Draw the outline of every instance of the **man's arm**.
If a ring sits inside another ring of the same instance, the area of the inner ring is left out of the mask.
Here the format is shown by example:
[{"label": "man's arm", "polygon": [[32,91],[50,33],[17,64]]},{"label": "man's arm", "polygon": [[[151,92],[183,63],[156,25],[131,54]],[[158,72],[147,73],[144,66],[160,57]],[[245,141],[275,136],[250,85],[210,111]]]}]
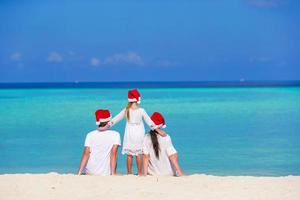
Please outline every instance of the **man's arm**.
[{"label": "man's arm", "polygon": [[88,161],[90,154],[90,147],[85,147],[83,152],[80,164],[80,166],[78,171],[78,175],[81,175]]},{"label": "man's arm", "polygon": [[148,174],[148,170],[149,158],[149,154],[144,154],[144,160],[143,158],[144,168],[144,176],[147,176]]},{"label": "man's arm", "polygon": [[178,176],[184,176],[184,174],[180,166],[179,167],[178,158],[178,154],[176,153],[171,155],[170,154],[169,158],[172,164],[176,171]]},{"label": "man's arm", "polygon": [[117,154],[119,145],[113,145],[113,146],[111,150],[110,163],[111,171],[111,175],[116,175],[117,161]]}]

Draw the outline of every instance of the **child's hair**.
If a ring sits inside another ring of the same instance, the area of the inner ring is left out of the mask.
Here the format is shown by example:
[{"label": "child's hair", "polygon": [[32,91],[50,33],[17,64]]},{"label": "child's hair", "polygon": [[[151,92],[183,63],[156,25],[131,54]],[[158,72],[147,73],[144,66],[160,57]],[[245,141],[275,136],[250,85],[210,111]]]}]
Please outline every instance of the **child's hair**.
[{"label": "child's hair", "polygon": [[99,127],[105,127],[106,126],[108,122],[100,122]]},{"label": "child's hair", "polygon": [[154,150],[156,158],[159,159],[159,153],[160,149],[158,141],[157,134],[158,134],[156,130],[150,130],[150,134],[152,143]]},{"label": "child's hair", "polygon": [[128,103],[125,110],[125,115],[127,120],[131,119],[130,118],[130,114],[129,110],[131,107],[133,103],[134,102],[128,102]]}]

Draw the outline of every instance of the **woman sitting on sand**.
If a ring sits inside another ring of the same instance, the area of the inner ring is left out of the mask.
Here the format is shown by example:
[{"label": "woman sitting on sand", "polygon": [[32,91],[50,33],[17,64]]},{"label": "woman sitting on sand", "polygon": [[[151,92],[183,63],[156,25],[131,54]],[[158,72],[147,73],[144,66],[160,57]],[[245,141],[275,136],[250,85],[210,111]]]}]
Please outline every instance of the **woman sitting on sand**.
[{"label": "woman sitting on sand", "polygon": [[178,163],[178,155],[172,143],[170,136],[159,128],[166,128],[164,117],[160,113],[156,112],[152,114],[151,119],[156,125],[155,130],[150,130],[150,133],[145,135],[143,143],[144,163],[144,174],[145,176],[149,174],[152,175],[160,175],[183,176],[184,174]]}]

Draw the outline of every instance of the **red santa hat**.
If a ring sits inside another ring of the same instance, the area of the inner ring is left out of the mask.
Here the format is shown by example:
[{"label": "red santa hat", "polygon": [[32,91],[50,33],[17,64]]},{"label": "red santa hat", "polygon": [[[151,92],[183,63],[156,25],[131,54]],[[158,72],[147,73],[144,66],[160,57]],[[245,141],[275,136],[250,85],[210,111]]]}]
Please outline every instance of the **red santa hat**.
[{"label": "red santa hat", "polygon": [[128,93],[128,102],[138,102],[136,103],[140,104],[141,97],[140,94],[137,89],[133,89],[135,90],[129,90]]},{"label": "red santa hat", "polygon": [[154,126],[154,129],[162,127],[160,128],[166,128],[165,120],[163,116],[158,112],[154,112],[151,117],[151,119],[154,123],[156,126],[155,128]]},{"label": "red santa hat", "polygon": [[110,110],[106,110],[100,109],[95,112],[96,121],[96,125],[98,125],[102,122],[107,122],[111,120],[111,115],[109,111]]}]

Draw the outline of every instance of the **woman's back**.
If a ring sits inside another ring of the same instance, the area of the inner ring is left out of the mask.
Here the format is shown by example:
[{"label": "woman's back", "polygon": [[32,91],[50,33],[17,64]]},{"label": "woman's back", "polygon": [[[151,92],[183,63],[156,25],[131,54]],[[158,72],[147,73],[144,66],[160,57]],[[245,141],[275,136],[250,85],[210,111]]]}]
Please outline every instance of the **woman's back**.
[{"label": "woman's back", "polygon": [[175,175],[175,172],[170,162],[169,157],[170,156],[177,153],[177,152],[172,143],[171,139],[169,135],[163,136],[159,136],[161,135],[157,134],[157,140],[159,144],[159,156],[157,159],[155,152],[155,150],[152,143],[150,134],[146,134],[144,139],[143,146],[143,153],[150,156],[149,157],[148,173],[152,175]]}]

